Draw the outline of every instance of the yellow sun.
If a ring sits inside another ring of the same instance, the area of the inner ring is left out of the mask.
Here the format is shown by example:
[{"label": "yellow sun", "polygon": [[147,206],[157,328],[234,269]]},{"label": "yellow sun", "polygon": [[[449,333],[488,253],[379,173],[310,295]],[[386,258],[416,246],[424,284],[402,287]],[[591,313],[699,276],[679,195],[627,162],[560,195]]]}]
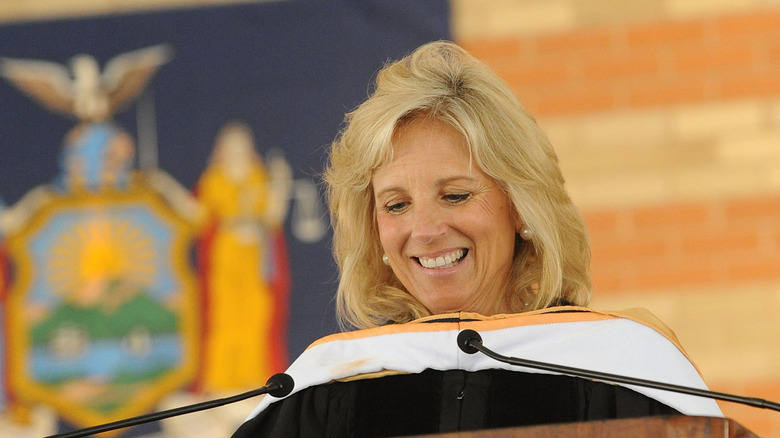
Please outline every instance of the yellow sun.
[{"label": "yellow sun", "polygon": [[141,228],[129,221],[120,218],[98,217],[75,225],[69,230],[60,234],[59,238],[51,247],[48,274],[54,292],[63,296],[72,296],[87,292],[91,285],[103,285],[112,280],[121,280],[142,286],[150,286],[153,281],[156,270],[156,256],[152,238]]}]

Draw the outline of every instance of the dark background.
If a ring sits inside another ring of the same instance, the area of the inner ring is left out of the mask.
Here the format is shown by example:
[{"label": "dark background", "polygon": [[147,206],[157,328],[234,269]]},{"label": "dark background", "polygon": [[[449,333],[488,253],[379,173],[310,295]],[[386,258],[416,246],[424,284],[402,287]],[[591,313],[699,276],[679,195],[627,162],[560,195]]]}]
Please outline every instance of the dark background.
[{"label": "dark background", "polygon": [[[342,125],[343,115],[367,97],[374,74],[389,60],[397,59],[426,41],[450,38],[448,1],[444,0],[355,0],[351,1],[286,1],[25,23],[0,26],[0,57],[48,60],[64,64],[75,54],[86,53],[95,56],[102,66],[109,59],[126,52],[162,43],[172,46],[174,57],[156,73],[146,93],[153,97],[156,112],[158,159],[159,167],[191,190],[206,166],[217,132],[228,120],[243,120],[253,129],[261,155],[272,149],[281,150],[293,169],[295,179],[308,178],[318,185],[328,146]],[[10,206],[32,187],[53,181],[58,172],[57,159],[63,137],[76,121],[48,111],[0,78],[0,198]],[[336,331],[333,301],[337,275],[330,251],[330,232],[318,243],[303,243],[286,232],[292,275],[288,347],[292,359],[320,335]],[[117,115],[114,120],[136,137],[135,103]]]}]

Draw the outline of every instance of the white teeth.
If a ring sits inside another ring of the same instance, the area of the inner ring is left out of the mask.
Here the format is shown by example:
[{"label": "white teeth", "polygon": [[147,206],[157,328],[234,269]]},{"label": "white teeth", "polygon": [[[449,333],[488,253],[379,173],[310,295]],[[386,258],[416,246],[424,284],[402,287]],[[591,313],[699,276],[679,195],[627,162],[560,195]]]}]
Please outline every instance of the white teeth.
[{"label": "white teeth", "polygon": [[420,257],[418,259],[421,265],[426,268],[448,268],[456,265],[464,257],[465,251],[460,249],[436,258]]}]

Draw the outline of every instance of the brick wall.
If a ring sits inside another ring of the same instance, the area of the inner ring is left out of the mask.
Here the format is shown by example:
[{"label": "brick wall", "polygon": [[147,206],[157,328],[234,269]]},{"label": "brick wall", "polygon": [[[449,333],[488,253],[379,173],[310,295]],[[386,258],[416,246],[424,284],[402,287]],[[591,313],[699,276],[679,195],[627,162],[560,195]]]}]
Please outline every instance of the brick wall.
[{"label": "brick wall", "polygon": [[599,294],[614,294],[629,290],[652,290],[660,288],[684,286],[732,285],[738,287],[745,282],[776,281],[780,275],[780,195],[747,199],[738,199],[692,203],[586,210],[585,214],[593,246],[593,275]]},{"label": "brick wall", "polygon": [[[557,150],[570,191],[588,222],[593,247],[594,307],[619,309],[638,306],[650,309],[675,330],[713,389],[780,401],[780,320],[775,315],[780,307],[780,115],[780,5],[774,0],[452,0],[454,39],[499,71],[548,133]],[[226,3],[252,0],[81,0],[5,0],[0,3],[0,22],[100,13],[115,13],[147,8]],[[724,413],[762,436],[780,436],[780,414],[723,402]],[[225,411],[225,435],[246,414],[246,406]],[[52,418],[36,421],[38,432],[24,427],[17,436],[41,436]],[[0,419],[0,429],[17,427]]]},{"label": "brick wall", "polygon": [[474,37],[460,42],[469,50],[492,66],[511,86],[531,112],[541,117],[578,113],[750,97],[780,94],[780,10],[736,15],[646,23],[632,23],[536,35],[508,36],[489,38]]},{"label": "brick wall", "polygon": [[[594,306],[604,308],[647,307],[673,328],[702,371],[712,389],[780,401],[780,320],[775,316],[780,310],[780,7],[758,2],[643,1],[603,2],[592,0],[498,0],[488,3],[475,0],[453,1],[454,39],[499,72],[546,131],[557,150],[570,193],[583,212],[589,229],[593,250]],[[769,411],[721,402],[724,413],[762,436],[780,436],[780,414]]]}]

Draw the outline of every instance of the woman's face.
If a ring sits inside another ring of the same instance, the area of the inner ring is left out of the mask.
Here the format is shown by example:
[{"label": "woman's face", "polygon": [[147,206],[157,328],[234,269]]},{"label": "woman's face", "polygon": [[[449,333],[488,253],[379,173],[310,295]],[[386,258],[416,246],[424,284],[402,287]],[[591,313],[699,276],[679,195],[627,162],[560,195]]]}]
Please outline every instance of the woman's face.
[{"label": "woman's face", "polygon": [[391,162],[376,170],[372,178],[376,208],[376,217],[381,243],[394,273],[409,292],[433,313],[468,311],[487,315],[511,311],[504,298],[512,265],[515,236],[521,225],[506,194],[496,182],[471,163],[465,138],[448,124],[422,117],[413,120],[399,128],[393,138],[393,158]]}]

